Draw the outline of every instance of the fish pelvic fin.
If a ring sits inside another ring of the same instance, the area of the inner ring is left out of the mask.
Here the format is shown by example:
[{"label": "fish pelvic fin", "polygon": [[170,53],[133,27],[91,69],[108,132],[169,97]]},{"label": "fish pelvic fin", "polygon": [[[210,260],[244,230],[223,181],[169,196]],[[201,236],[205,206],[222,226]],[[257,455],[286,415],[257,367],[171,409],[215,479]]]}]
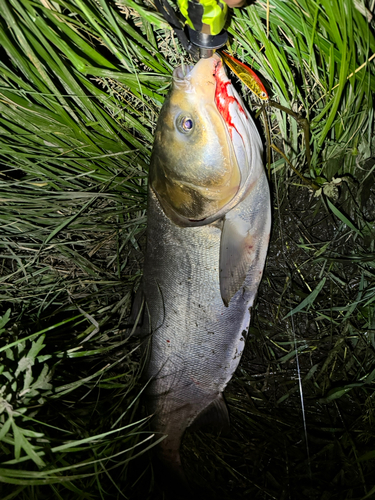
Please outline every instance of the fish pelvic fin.
[{"label": "fish pelvic fin", "polygon": [[197,430],[202,427],[207,428],[208,426],[212,429],[225,433],[229,432],[230,426],[230,422],[228,410],[222,393],[218,393],[220,394],[197,416],[189,427],[189,428],[193,430]]}]

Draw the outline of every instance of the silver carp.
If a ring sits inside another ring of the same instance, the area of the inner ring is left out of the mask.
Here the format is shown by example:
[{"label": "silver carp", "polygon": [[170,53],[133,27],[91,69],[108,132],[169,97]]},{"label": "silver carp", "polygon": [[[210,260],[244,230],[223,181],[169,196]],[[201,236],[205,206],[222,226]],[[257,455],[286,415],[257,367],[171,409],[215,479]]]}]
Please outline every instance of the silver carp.
[{"label": "silver carp", "polygon": [[208,59],[201,59],[194,67],[182,66],[174,69],[172,88],[161,110],[157,125],[149,175],[147,246],[145,258],[143,285],[149,330],[152,334],[150,355],[145,377],[150,380],[148,392],[151,409],[155,413],[153,430],[166,436],[159,446],[159,458],[172,469],[181,471],[180,444],[185,429],[200,420],[228,422],[228,414],[222,394],[238,365],[243,351],[250,320],[250,311],[262,276],[270,234],[271,214],[269,189],[262,161],[262,143],[254,123],[226,74],[220,56],[216,55]]}]

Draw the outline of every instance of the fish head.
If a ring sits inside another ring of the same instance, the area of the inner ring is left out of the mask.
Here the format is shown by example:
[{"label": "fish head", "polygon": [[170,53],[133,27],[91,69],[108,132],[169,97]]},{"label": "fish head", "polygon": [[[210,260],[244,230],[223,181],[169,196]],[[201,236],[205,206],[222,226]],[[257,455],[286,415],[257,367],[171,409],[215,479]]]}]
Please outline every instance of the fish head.
[{"label": "fish head", "polygon": [[201,60],[194,66],[180,66],[174,70],[172,88],[162,108],[157,125],[150,169],[150,184],[167,215],[180,225],[192,225],[196,222],[214,219],[235,198],[243,182],[244,172],[242,172],[233,145],[233,131],[235,127],[233,121],[240,112],[241,104],[237,102],[237,112],[230,112],[229,101],[235,99],[227,94],[228,86],[232,87],[226,75],[220,55],[215,54],[210,58]]}]

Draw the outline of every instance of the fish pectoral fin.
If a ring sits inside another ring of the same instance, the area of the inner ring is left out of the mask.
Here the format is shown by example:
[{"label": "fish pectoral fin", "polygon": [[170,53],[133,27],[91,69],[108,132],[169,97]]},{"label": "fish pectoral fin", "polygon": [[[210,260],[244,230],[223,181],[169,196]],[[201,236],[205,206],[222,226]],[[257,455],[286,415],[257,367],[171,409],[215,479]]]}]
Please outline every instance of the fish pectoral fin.
[{"label": "fish pectoral fin", "polygon": [[221,296],[225,306],[228,306],[230,301],[243,284],[257,253],[257,244],[251,230],[251,221],[243,219],[238,213],[229,212],[225,217],[222,232],[220,246],[220,270],[219,274],[220,278],[220,286]]},{"label": "fish pectoral fin", "polygon": [[203,427],[213,429],[217,431],[224,432],[228,432],[230,427],[230,423],[228,411],[223,395],[220,392],[219,395],[203,410],[197,416],[189,427],[191,429],[195,431]]}]

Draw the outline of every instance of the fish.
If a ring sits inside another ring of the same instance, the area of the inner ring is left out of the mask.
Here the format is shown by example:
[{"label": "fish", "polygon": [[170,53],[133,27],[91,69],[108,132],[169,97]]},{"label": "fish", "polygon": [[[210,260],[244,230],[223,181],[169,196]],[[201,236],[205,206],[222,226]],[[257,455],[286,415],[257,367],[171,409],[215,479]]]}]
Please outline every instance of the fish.
[{"label": "fish", "polygon": [[210,422],[227,427],[229,418],[223,392],[237,367],[244,349],[250,321],[250,313],[262,275],[268,248],[271,226],[270,192],[262,160],[262,141],[253,120],[227,76],[221,57],[216,52],[212,57],[199,60],[195,66],[182,65],[174,69],[171,89],[161,109],[156,128],[150,163],[148,189],[147,238],[142,288],[145,305],[144,333],[150,334],[150,348],[145,376],[149,382],[147,390],[148,405],[154,415],[152,425],[153,431],[165,437],[158,446],[158,459],[171,471],[183,475],[180,451],[181,440],[187,428]]}]

